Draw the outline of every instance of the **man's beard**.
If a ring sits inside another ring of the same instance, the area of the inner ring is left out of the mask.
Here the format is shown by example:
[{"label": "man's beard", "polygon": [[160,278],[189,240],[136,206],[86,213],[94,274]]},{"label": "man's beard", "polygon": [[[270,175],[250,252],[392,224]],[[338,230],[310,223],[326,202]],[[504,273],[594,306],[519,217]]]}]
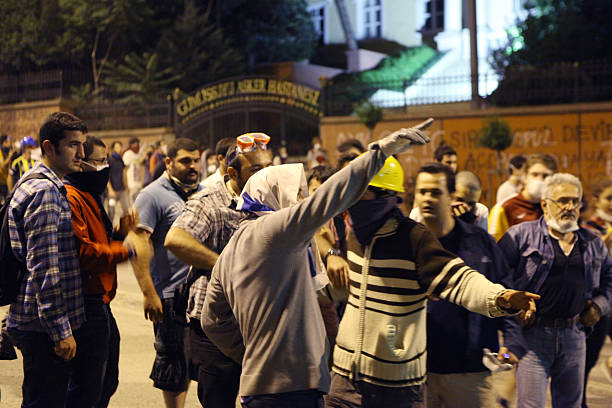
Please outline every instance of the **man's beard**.
[{"label": "man's beard", "polygon": [[555,218],[551,216],[550,217],[546,217],[546,221],[547,225],[555,231],[564,234],[571,232],[577,231],[579,228],[577,220],[560,221]]}]

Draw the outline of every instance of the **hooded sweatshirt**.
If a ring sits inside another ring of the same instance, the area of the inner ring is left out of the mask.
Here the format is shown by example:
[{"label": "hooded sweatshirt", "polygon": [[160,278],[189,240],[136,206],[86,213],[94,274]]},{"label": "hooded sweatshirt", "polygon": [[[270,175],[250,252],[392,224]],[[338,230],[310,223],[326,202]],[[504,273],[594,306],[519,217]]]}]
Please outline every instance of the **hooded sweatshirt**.
[{"label": "hooded sweatshirt", "polygon": [[[327,363],[329,348],[312,278],[309,245],[316,231],[336,214],[354,204],[366,191],[369,181],[382,167],[386,158],[379,149],[374,148],[331,177],[312,195],[295,204],[299,192],[307,194],[305,178],[298,183],[290,182],[291,176],[282,177],[273,170],[264,169],[252,176],[244,190],[251,197],[247,201],[262,205],[248,207],[260,217],[244,221],[219,257],[212,273],[201,318],[202,328],[222,352],[242,365],[239,395],[246,396],[308,390],[329,391],[330,377]],[[243,209],[245,196],[238,205]]]}]

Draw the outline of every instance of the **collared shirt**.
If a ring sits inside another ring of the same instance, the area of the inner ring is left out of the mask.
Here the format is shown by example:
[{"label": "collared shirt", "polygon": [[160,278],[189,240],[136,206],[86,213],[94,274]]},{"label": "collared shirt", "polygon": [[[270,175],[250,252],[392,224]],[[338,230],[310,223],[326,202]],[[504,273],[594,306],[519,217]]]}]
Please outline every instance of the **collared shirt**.
[{"label": "collared shirt", "polygon": [[[219,181],[214,185],[207,188],[192,196],[187,202],[184,211],[174,223],[173,227],[181,228],[187,232],[209,249],[220,254],[227,244],[234,232],[238,229],[240,222],[245,217],[244,213],[229,208],[232,201],[232,198],[223,182]],[[207,286],[211,271],[198,271],[203,274],[194,283],[190,289],[187,311],[188,317],[199,319],[203,305]]]},{"label": "collared shirt", "polygon": [[139,214],[139,227],[151,233],[151,239],[154,249],[154,255],[150,265],[151,276],[157,292],[161,299],[173,298],[175,289],[185,281],[189,266],[182,262],[170,251],[165,248],[164,244],[167,233],[174,222],[182,213],[186,204],[169,181],[168,175],[164,174],[144,188],[139,194],[134,204]]},{"label": "collared shirt", "polygon": [[8,326],[22,330],[39,331],[46,332],[54,342],[68,338],[85,320],[83,301],[82,283],[75,237],[73,231],[70,207],[66,195],[66,190],[61,180],[45,164],[39,163],[29,172],[40,172],[50,179],[30,179],[17,188],[10,203],[9,212],[9,232],[13,251],[17,259],[26,261],[27,274],[21,285],[16,303],[11,304],[8,316]]}]

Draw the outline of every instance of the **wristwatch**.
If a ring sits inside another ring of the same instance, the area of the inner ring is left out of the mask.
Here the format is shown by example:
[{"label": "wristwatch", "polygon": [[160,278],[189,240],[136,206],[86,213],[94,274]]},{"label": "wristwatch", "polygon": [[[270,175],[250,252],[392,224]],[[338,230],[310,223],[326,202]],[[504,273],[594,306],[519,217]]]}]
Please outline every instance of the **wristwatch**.
[{"label": "wristwatch", "polygon": [[325,260],[324,258],[325,263],[327,263],[327,260],[330,255],[334,255],[337,256],[342,257],[342,252],[340,249],[331,247],[332,248],[329,248],[325,256]]}]

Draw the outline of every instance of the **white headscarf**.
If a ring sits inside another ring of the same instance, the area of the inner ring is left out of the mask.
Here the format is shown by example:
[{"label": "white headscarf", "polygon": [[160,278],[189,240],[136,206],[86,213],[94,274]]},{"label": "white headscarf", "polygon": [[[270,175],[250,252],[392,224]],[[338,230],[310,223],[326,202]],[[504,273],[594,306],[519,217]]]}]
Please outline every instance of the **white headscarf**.
[{"label": "white headscarf", "polygon": [[[281,165],[268,167],[259,171],[249,178],[237,202],[237,210],[250,212],[261,216],[297,204],[299,195],[305,198],[308,194],[308,189],[303,164],[285,164]],[[315,291],[319,291],[329,283],[322,260],[319,254],[315,239],[311,238],[309,249],[309,261]]]},{"label": "white headscarf", "polygon": [[275,211],[292,206],[298,202],[298,194],[305,198],[308,194],[308,190],[303,164],[285,164],[281,165],[268,167],[259,171],[249,178],[237,202],[237,210],[255,213],[260,216],[270,212]]}]

